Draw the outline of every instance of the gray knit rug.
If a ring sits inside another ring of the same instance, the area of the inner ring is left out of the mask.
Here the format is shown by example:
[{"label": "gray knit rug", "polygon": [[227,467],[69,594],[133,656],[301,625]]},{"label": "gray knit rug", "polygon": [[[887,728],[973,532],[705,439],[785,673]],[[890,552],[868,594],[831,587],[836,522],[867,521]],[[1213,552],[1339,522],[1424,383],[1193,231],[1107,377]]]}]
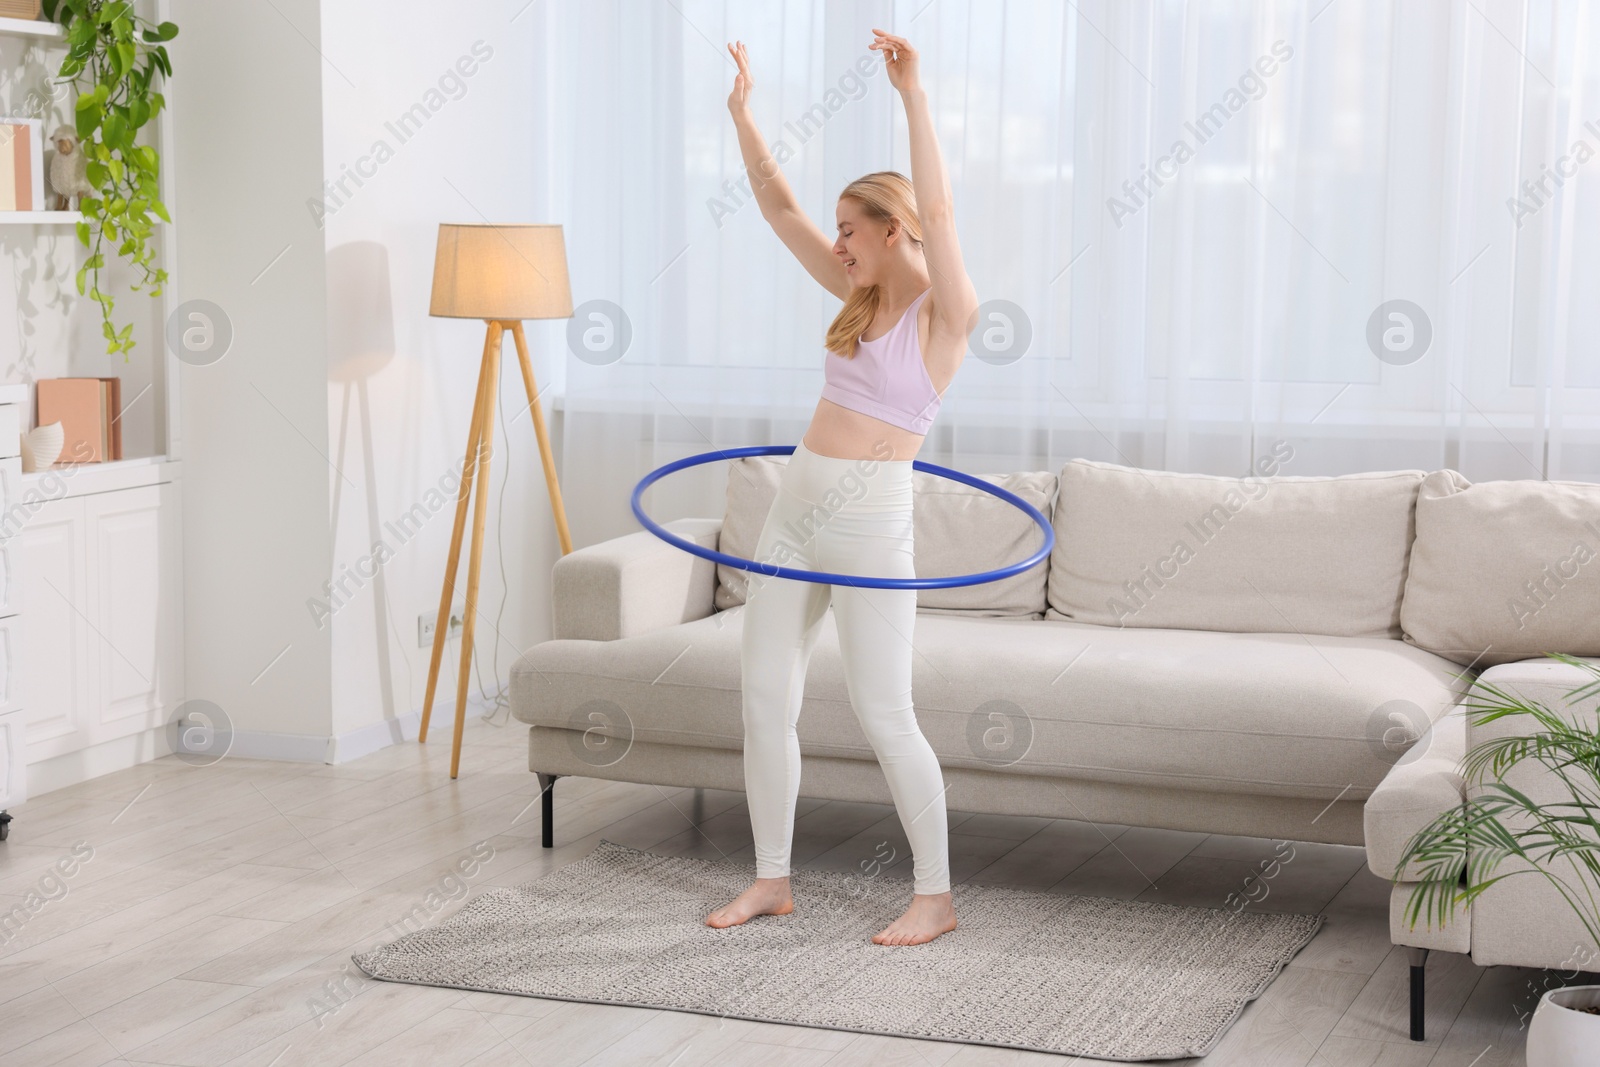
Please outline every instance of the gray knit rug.
[{"label": "gray knit rug", "polygon": [[382,980],[538,997],[675,1010],[768,1022],[1123,1060],[1203,1056],[1320,927],[1322,915],[1239,912],[961,884],[952,887],[959,928],[921,946],[878,946],[869,937],[899,915],[910,899],[911,881],[795,868],[791,880],[795,911],[720,930],[703,925],[706,914],[749,886],[752,864],[663,856],[604,840],[586,857],[521,886],[485,891],[443,922],[351,958],[367,975]]}]

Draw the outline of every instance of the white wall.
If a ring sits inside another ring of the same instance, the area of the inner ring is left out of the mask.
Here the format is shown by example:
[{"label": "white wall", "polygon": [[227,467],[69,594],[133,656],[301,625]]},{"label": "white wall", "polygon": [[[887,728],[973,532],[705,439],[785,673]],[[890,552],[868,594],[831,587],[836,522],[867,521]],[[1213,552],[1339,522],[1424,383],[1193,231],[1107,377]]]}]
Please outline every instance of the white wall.
[{"label": "white wall", "polygon": [[[327,436],[336,465],[332,573],[344,586],[337,602],[311,584],[295,591],[302,601],[321,600],[332,642],[333,733],[341,737],[421,710],[430,651],[417,645],[417,617],[436,613],[454,513],[454,476],[463,460],[485,328],[480,321],[430,318],[427,314],[438,225],[442,222],[562,222],[540,211],[530,195],[536,137],[532,87],[537,19],[522,0],[464,5],[323,0],[323,154],[330,187],[325,194],[328,304]],[[500,379],[502,421],[497,418],[477,629],[479,668],[469,690],[475,698],[480,678],[491,697],[518,654],[549,635],[549,571],[560,552],[513,344],[507,337]],[[535,375],[542,389],[562,356],[564,322],[527,322]],[[442,669],[429,743],[448,744],[460,642],[450,642]],[[420,505],[421,530],[400,534],[390,525]],[[400,117],[420,103],[417,126],[398,131]],[[464,601],[467,547],[463,546],[456,601]],[[371,739],[340,752],[358,755]]]},{"label": "white wall", "polygon": [[[540,211],[530,192],[537,132],[530,70],[539,19],[519,16],[523,2],[462,6],[358,0],[295,0],[274,5],[178,0],[173,102],[179,110],[180,298],[214,300],[233,320],[235,347],[213,366],[185,367],[182,379],[189,696],[218,702],[241,731],[285,735],[256,742],[289,757],[345,759],[414,731],[425,688],[429,650],[418,646],[417,617],[437,610],[484,333],[482,322],[428,317],[436,229],[441,222],[561,222]],[[502,369],[477,628],[478,680],[492,697],[519,653],[549,635],[549,571],[560,553],[520,374],[508,337]],[[560,367],[565,322],[526,324],[540,386]],[[452,641],[441,674],[433,739],[448,744],[460,644]],[[464,601],[465,548],[456,599]]]},{"label": "white wall", "polygon": [[331,634],[308,624],[304,598],[329,573],[331,553],[326,367],[324,238],[303,207],[322,182],[322,88],[330,72],[317,52],[319,0],[277,0],[261,3],[174,0],[171,15],[182,31],[171,47],[175,75],[168,90],[176,121],[174,221],[178,229],[177,300],[208,299],[223,309],[235,331],[231,351],[209,366],[184,366],[180,379],[183,452],[187,697],[218,703],[241,732],[276,734],[281,754],[320,759],[332,723]]}]

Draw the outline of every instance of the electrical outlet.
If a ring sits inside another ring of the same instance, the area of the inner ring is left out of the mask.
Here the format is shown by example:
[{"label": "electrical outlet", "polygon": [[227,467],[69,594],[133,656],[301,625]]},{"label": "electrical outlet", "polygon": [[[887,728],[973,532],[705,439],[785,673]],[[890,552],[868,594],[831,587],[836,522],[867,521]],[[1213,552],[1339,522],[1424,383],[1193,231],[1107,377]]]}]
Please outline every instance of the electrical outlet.
[{"label": "electrical outlet", "polygon": [[[418,647],[430,649],[433,643],[436,629],[437,611],[432,611],[418,616]],[[460,637],[462,626],[461,608],[451,612],[448,625],[447,640]]]}]

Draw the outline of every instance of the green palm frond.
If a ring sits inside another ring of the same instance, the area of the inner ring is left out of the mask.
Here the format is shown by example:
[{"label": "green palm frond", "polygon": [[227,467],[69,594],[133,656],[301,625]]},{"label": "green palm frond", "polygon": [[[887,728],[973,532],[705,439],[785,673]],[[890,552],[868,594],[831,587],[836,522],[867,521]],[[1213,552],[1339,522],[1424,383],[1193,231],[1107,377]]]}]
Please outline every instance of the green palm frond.
[{"label": "green palm frond", "polygon": [[1569,695],[1578,700],[1584,700],[1600,697],[1600,665],[1583,660],[1561,653],[1551,653],[1551,657],[1567,664],[1581,669],[1594,676],[1594,681],[1576,689]]},{"label": "green palm frond", "polygon": [[[1535,701],[1525,700],[1494,685],[1479,682],[1463,701],[1463,709],[1478,726],[1511,717],[1525,717],[1532,732],[1487,740],[1474,747],[1461,762],[1461,773],[1477,794],[1458,807],[1441,814],[1411,839],[1401,857],[1395,881],[1417,882],[1403,914],[1412,928],[1420,921],[1441,926],[1498,882],[1522,875],[1539,875],[1555,887],[1595,941],[1600,944],[1600,731],[1600,709],[1576,721]],[[1567,794],[1557,801],[1540,803],[1504,780],[1515,768],[1531,762],[1544,768]],[[1549,657],[1581,668],[1595,679],[1567,692],[1568,700],[1579,703],[1600,697],[1600,667],[1561,653]],[[1502,865],[1517,860],[1517,870],[1501,871]]]}]

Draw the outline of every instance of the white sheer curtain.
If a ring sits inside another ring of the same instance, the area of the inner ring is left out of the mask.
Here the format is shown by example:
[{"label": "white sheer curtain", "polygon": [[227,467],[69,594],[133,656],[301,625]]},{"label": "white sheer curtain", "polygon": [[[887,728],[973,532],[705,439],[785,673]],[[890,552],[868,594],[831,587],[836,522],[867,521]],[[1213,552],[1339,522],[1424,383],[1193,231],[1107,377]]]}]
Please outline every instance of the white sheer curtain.
[{"label": "white sheer curtain", "polygon": [[[605,300],[622,309],[632,339],[619,359],[605,345],[616,314],[574,321],[590,340],[567,353],[554,385],[562,411],[563,476],[580,542],[635,529],[626,494],[644,470],[709,448],[798,441],[822,386],[822,334],[838,304],[801,271],[736,184],[743,168],[725,103],[733,72],[722,42],[742,38],[754,62],[756,114],[768,142],[786,142],[785,174],[826,232],[840,187],[867,170],[910,168],[904,116],[868,40],[879,25],[917,44],[958,208],[963,251],[981,299],[1002,310],[979,327],[1003,345],[968,355],[919,458],[977,472],[1051,468],[1074,456],[1176,470],[1243,474],[1279,441],[1292,443],[1291,475],[1453,466],[1473,478],[1600,479],[1600,183],[1600,13],[1593,4],[1545,0],[1164,2],[1031,0],[570,0],[534,7],[545,49],[535,102],[548,123],[534,194],[547,218],[565,223],[576,304]],[[651,491],[657,518],[721,514],[725,469],[715,464],[685,472]],[[1415,308],[1376,324],[1410,349],[1369,345],[1373,313],[1395,299]]]}]

